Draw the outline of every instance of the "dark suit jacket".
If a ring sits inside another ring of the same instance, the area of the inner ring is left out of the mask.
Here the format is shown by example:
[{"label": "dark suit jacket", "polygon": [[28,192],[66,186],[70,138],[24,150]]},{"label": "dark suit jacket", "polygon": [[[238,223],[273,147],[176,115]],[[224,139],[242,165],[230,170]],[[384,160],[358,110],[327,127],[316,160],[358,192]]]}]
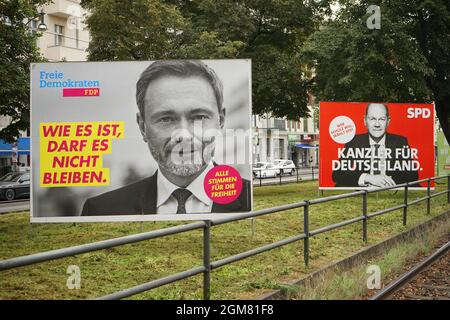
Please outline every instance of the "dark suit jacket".
[{"label": "dark suit jacket", "polygon": [[[157,210],[156,204],[157,202],[157,172],[152,176],[144,179],[137,182],[106,193],[88,199],[84,204],[81,216],[121,215],[129,215],[156,214]],[[239,197],[234,201],[228,204],[223,204],[213,203],[212,208],[212,213],[245,212],[251,210],[251,194],[250,181],[243,179],[242,191]]]},{"label": "dark suit jacket", "polygon": [[[358,187],[358,181],[362,173],[370,174],[370,170],[355,170],[353,171],[349,170],[345,171],[339,170],[335,170],[332,175],[333,181],[336,183],[335,187]],[[390,148],[392,158],[386,160],[389,161],[402,160],[400,159],[396,159],[396,154],[395,149],[399,148],[403,148],[403,146],[409,146],[408,143],[407,138],[399,135],[386,133],[385,148]],[[401,184],[406,182],[410,182],[418,180],[418,175],[417,171],[412,171],[386,170],[386,175],[390,176],[396,184]],[[370,148],[369,134],[364,134],[356,135],[352,140],[345,145],[345,154],[349,148]],[[358,158],[354,160],[367,160]],[[418,187],[420,185],[413,185],[414,187]]]}]

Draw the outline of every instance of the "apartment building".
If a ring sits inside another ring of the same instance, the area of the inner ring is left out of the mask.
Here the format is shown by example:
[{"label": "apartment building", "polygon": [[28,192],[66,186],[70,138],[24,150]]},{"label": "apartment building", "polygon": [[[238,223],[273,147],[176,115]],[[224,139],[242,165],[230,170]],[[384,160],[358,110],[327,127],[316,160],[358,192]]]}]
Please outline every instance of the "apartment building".
[{"label": "apartment building", "polygon": [[[81,0],[53,0],[53,2],[38,8],[41,16],[28,24],[31,32],[41,32],[42,36],[38,38],[37,45],[42,55],[50,62],[65,61],[86,61],[87,57],[87,50],[90,38],[89,32],[83,22],[86,13],[82,8],[80,4]],[[8,144],[0,139],[0,174],[10,171],[16,164],[28,167],[30,166],[30,151],[29,130],[22,132],[16,144]],[[7,126],[11,120],[8,116],[0,115],[0,128]],[[39,24],[44,24],[46,28],[45,30],[39,28]]]},{"label": "apartment building", "polygon": [[276,159],[288,159],[293,160],[295,164],[301,167],[305,167],[318,164],[318,146],[319,142],[318,117],[318,111],[311,106],[308,107],[311,116],[308,118],[300,118],[295,121],[270,117],[270,115],[261,116],[255,115],[252,116],[253,130],[253,163],[260,161],[273,161]]},{"label": "apartment building", "polygon": [[[80,4],[81,0],[53,0],[53,2],[40,8],[44,13],[44,19],[47,29],[39,39],[37,44],[43,56],[50,61],[86,61],[90,35],[83,21],[86,13],[82,8]],[[36,31],[39,21],[35,21],[31,28]]]}]

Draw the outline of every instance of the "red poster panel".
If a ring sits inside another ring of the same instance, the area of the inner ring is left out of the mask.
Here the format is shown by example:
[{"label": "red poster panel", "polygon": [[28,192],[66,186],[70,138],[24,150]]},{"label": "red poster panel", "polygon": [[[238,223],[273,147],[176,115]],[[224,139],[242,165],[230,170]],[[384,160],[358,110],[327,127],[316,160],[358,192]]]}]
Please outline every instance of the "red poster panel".
[{"label": "red poster panel", "polygon": [[[407,182],[412,182],[434,176],[434,109],[433,104],[387,103],[351,102],[320,102],[320,169],[319,189],[366,189],[398,185]],[[411,188],[427,188],[427,182],[411,184]],[[433,181],[430,187],[434,187]]]}]

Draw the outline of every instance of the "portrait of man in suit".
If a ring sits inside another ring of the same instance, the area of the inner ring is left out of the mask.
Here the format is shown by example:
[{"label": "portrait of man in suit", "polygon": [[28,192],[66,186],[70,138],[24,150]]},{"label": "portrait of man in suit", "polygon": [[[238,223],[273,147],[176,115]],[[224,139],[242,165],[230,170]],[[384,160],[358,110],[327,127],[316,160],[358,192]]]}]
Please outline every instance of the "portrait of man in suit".
[{"label": "portrait of man in suit", "polygon": [[158,167],[152,176],[114,190],[87,199],[82,210],[82,216],[113,215],[216,213],[251,211],[251,183],[247,180],[242,178],[242,192],[233,202],[225,204],[214,203],[204,191],[204,179],[207,173],[217,165],[214,160],[217,133],[223,129],[226,115],[226,111],[223,102],[223,86],[215,71],[204,63],[196,60],[178,60],[174,61],[155,61],[143,71],[136,85],[136,100],[138,108],[136,119],[141,135]]},{"label": "portrait of man in suit", "polygon": [[339,169],[333,170],[332,178],[335,183],[335,187],[387,187],[418,180],[418,172],[410,166],[411,161],[417,156],[414,149],[410,148],[407,137],[387,132],[390,121],[389,109],[385,104],[377,103],[369,103],[366,108],[364,123],[368,131],[367,133],[355,135],[351,141],[345,144],[345,146],[339,153],[339,162],[348,161],[346,166],[339,165]]}]

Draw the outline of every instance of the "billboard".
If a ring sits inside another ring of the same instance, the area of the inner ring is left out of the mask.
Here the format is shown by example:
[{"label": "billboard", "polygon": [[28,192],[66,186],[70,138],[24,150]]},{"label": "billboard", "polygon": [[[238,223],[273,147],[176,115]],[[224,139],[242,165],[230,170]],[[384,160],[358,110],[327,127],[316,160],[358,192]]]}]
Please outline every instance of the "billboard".
[{"label": "billboard", "polygon": [[442,130],[437,131],[437,146],[438,160],[437,158],[438,166],[438,175],[445,175],[450,174],[450,147],[448,143]]},{"label": "billboard", "polygon": [[[320,102],[320,126],[321,130],[319,148],[320,159],[319,176],[319,189],[367,189],[393,186],[407,182],[411,182],[434,176],[434,108],[432,104],[388,103],[347,102]],[[412,184],[411,189],[427,188],[427,181],[419,184]],[[430,184],[434,188],[434,181]]]},{"label": "billboard", "polygon": [[166,60],[166,61],[43,63],[31,64],[32,189],[31,194],[31,222],[141,221],[146,220],[190,220],[207,219],[221,215],[252,210],[251,158],[251,60]]}]

